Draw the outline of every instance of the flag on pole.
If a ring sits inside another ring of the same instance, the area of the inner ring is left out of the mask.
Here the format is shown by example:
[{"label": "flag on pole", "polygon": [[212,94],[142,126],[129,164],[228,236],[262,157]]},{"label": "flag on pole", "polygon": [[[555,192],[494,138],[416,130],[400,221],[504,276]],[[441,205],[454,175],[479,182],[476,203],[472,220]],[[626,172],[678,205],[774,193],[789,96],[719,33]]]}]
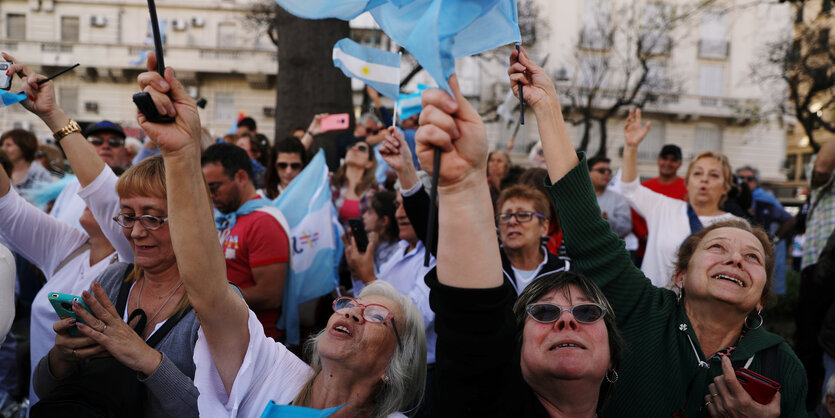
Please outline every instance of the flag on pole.
[{"label": "flag on pole", "polygon": [[0,107],[4,106],[8,106],[17,103],[26,99],[26,95],[22,92],[18,93],[13,93],[2,91],[0,91]]},{"label": "flag on pole", "polygon": [[444,90],[451,93],[447,80],[454,71],[454,59],[475,54],[506,44],[519,42],[521,37],[518,25],[518,16],[516,0],[276,0],[279,5],[296,16],[311,19],[336,18],[349,20],[368,10],[386,34],[394,41],[408,50]]},{"label": "flag on pole", "polygon": [[398,98],[398,105],[401,121],[406,119],[421,112],[422,108],[421,95],[424,90],[431,87],[420,83],[417,92],[404,94],[400,94]]},{"label": "flag on pole", "polygon": [[273,204],[282,212],[290,226],[291,262],[290,273],[285,283],[281,317],[277,325],[279,329],[286,330],[286,343],[290,345],[300,344],[299,319],[299,304],[331,292],[338,283],[338,267],[343,251],[343,245],[341,239],[342,230],[332,203],[327,165],[325,161],[324,153],[321,149],[307,166],[280,195]]},{"label": "flag on pole", "polygon": [[335,66],[341,69],[346,76],[359,79],[380,93],[396,101],[399,93],[399,85],[400,55],[382,50],[361,45],[348,38],[344,38],[338,41],[333,48],[333,61]]}]

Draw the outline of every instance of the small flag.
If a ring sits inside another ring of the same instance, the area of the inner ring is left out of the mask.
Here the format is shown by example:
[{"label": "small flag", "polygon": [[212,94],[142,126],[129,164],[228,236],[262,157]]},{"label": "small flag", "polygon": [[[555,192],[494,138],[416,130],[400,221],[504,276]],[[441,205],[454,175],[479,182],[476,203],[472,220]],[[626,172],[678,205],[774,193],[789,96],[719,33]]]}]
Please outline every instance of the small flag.
[{"label": "small flag", "polygon": [[0,91],[0,106],[8,106],[22,101],[26,99],[26,94],[21,92],[22,93],[13,93],[2,91]]},{"label": "small flag", "polygon": [[143,49],[140,53],[139,57],[135,60],[130,61],[130,65],[135,66],[137,66],[143,63],[147,58],[148,51]]},{"label": "small flag", "polygon": [[414,93],[400,94],[398,98],[398,106],[401,121],[421,112],[422,108],[421,96],[422,92],[431,87],[420,83],[418,86],[418,91]]},{"label": "small flag", "polygon": [[333,61],[335,66],[341,69],[346,76],[359,79],[385,96],[397,101],[399,92],[400,60],[401,55],[361,45],[348,38],[338,40],[333,49]]}]

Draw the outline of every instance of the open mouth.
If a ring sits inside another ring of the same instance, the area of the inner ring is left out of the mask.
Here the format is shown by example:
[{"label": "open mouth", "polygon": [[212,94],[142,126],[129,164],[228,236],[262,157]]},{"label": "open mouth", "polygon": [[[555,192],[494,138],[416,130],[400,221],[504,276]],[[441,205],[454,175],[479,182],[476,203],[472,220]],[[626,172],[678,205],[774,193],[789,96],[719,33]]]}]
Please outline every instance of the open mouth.
[{"label": "open mouth", "polygon": [[729,281],[736,284],[741,287],[745,287],[745,284],[740,280],[734,277],[729,276],[724,274],[718,274],[711,277],[714,279],[716,279]]},{"label": "open mouth", "polygon": [[350,332],[346,327],[342,326],[335,326],[334,329],[335,330],[338,332],[343,333],[349,336],[352,334]]},{"label": "open mouth", "polygon": [[585,347],[575,343],[559,343],[561,344],[556,344],[549,348],[549,351],[553,351],[557,349],[570,348],[574,348],[585,349]]}]

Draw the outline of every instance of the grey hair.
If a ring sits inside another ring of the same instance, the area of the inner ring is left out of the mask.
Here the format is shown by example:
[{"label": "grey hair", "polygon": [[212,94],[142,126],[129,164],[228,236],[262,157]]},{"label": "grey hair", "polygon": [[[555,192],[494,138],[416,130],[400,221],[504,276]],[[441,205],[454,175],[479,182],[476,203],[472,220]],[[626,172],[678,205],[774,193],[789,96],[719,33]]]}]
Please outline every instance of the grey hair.
[{"label": "grey hair", "polygon": [[372,113],[365,113],[360,116],[360,117],[358,121],[359,124],[363,124],[364,125],[368,120],[372,120],[377,124],[379,125],[381,123],[378,117]]},{"label": "grey hair", "polygon": [[[835,374],[831,375],[833,376],[830,376],[826,383],[825,388],[825,394],[826,395],[830,395],[835,396]],[[822,402],[824,403],[826,402],[825,395]]]},{"label": "grey hair", "polygon": [[[382,382],[372,401],[373,409],[369,415],[370,417],[383,418],[395,412],[412,412],[419,406],[424,395],[426,376],[426,362],[427,354],[425,328],[422,314],[408,296],[402,295],[390,284],[381,280],[376,280],[364,288],[358,297],[379,296],[390,299],[399,305],[403,314],[403,318],[394,318],[403,347],[396,346],[386,371],[387,381]],[[314,374],[293,401],[293,405],[306,405],[315,377],[321,370],[321,359],[318,353],[318,344],[327,328],[309,339],[305,345],[305,351],[309,355]],[[412,406],[412,410],[407,409]]]},{"label": "grey hair", "polygon": [[749,165],[745,165],[737,169],[735,173],[737,176],[742,171],[751,171],[754,175],[755,181],[759,184],[760,178],[759,170]]}]

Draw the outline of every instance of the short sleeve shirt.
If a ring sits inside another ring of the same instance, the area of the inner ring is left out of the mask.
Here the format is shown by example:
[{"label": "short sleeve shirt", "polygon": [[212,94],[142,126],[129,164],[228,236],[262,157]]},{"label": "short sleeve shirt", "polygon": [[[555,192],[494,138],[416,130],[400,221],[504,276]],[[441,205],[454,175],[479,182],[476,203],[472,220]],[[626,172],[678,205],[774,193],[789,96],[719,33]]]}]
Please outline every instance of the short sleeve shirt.
[{"label": "short sleeve shirt", "polygon": [[[278,263],[286,263],[289,259],[289,247],[287,234],[273,216],[264,212],[256,211],[249,214],[238,217],[236,222],[227,235],[222,245],[226,263],[228,280],[243,289],[253,286],[255,283],[252,272],[252,268]],[[273,309],[254,312],[262,323],[268,336],[273,336],[280,313],[280,309]]]}]

